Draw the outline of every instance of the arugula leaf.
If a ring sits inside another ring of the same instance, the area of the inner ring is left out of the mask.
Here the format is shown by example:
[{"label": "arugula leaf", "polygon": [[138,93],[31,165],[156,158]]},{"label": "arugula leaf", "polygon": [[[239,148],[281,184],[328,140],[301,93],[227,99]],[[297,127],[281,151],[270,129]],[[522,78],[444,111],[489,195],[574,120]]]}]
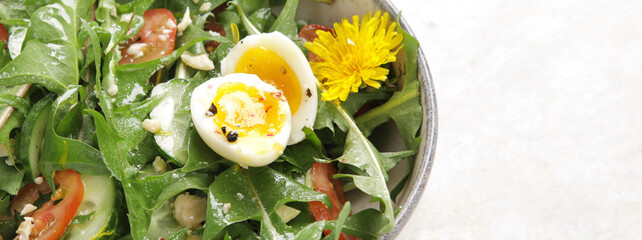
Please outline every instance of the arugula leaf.
[{"label": "arugula leaf", "polygon": [[[228,224],[244,221],[250,219],[261,219],[261,236],[268,239],[277,239],[286,233],[285,225],[275,213],[277,207],[291,201],[305,202],[312,201],[322,201],[329,205],[329,199],[326,195],[316,192],[280,173],[270,168],[256,168],[242,169],[236,173],[232,167],[219,175],[209,188],[206,226],[203,239],[211,239],[224,229]],[[232,205],[228,212],[224,212],[223,207],[226,202]]]},{"label": "arugula leaf", "polygon": [[[78,102],[78,93],[81,88],[72,88],[56,100],[53,104],[50,117],[48,121],[44,136],[44,143],[38,166],[40,171],[49,184],[52,189],[55,189],[53,182],[53,173],[57,170],[70,169],[86,174],[99,175],[110,174],[102,160],[100,151],[79,140],[61,136],[56,132],[64,132],[69,133],[72,128],[78,129],[82,128],[82,123],[74,120],[82,120],[82,112],[84,105]],[[65,123],[65,119],[70,119],[71,122]]]},{"label": "arugula leaf", "polygon": [[356,119],[357,124],[367,137],[374,128],[391,119],[396,123],[407,149],[416,149],[419,144],[416,140],[416,135],[421,125],[422,119],[422,114],[420,98],[419,82],[417,72],[417,63],[418,41],[404,30],[400,28],[398,23],[396,31],[403,34],[403,50],[405,57],[404,65],[405,81],[401,90],[394,93],[390,100],[382,105],[367,112]]},{"label": "arugula leaf", "polygon": [[24,174],[13,166],[9,166],[4,163],[5,158],[0,158],[0,190],[6,191],[8,193],[12,195],[16,195],[22,181]]},{"label": "arugula leaf", "polygon": [[174,0],[166,0],[164,1],[155,1],[150,8],[162,8],[167,9],[173,12],[184,12],[186,8],[190,8],[190,13],[200,13],[200,8],[204,3],[209,2],[212,7],[216,7],[226,2],[226,0],[203,0],[193,3],[196,1]]},{"label": "arugula leaf", "polygon": [[3,1],[0,1],[0,19],[22,19],[29,18],[34,11],[41,6],[33,4],[25,4],[23,0],[7,0]]},{"label": "arugula leaf", "polygon": [[296,39],[298,32],[296,23],[295,18],[297,7],[300,0],[287,0],[287,1],[281,12],[271,27],[269,31],[272,32],[277,31],[282,33],[292,39]]},{"label": "arugula leaf", "polygon": [[30,26],[27,30],[24,41],[25,47],[15,59],[0,70],[0,85],[17,85],[31,83],[37,83],[61,95],[71,85],[77,84],[79,75],[77,50],[78,44],[76,40],[76,18],[74,9],[59,2],[39,8],[31,17]]},{"label": "arugula leaf", "polygon": [[[387,225],[377,234],[382,234],[391,231],[395,223],[395,219],[392,202],[386,183],[388,178],[384,165],[386,156],[381,154],[359,129],[351,115],[341,103],[333,102],[326,102],[322,105],[320,104],[319,112],[321,112],[321,106],[326,106],[326,108],[337,113],[330,121],[335,123],[339,126],[344,125],[348,132],[345,142],[345,146],[343,155],[333,160],[356,167],[361,171],[355,174],[338,174],[334,177],[347,177],[352,178],[356,186],[365,193],[373,197],[373,201],[379,201],[381,204],[381,209],[384,213],[388,221]],[[318,89],[323,89],[320,85]]]}]

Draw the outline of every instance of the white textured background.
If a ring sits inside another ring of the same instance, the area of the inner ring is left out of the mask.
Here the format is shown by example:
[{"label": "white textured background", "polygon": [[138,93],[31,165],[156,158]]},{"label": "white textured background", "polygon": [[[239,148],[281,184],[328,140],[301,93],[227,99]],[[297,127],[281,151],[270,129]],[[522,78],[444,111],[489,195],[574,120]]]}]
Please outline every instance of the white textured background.
[{"label": "white textured background", "polygon": [[426,190],[416,211],[399,239],[642,239],[642,0],[549,0],[535,1],[513,0],[393,0],[415,32],[426,54],[435,84],[438,103],[439,129],[436,158]]}]

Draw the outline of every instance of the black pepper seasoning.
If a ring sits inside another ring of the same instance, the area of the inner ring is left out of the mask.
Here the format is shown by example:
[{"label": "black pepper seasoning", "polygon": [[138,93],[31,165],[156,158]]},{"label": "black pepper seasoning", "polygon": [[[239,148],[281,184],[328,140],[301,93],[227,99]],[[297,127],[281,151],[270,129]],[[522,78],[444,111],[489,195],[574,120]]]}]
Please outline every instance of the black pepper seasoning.
[{"label": "black pepper seasoning", "polygon": [[230,131],[226,136],[228,142],[233,142],[237,141],[238,137],[238,132],[234,131]]},{"label": "black pepper seasoning", "polygon": [[206,116],[213,116],[217,114],[217,109],[213,102],[210,107],[206,113]]}]

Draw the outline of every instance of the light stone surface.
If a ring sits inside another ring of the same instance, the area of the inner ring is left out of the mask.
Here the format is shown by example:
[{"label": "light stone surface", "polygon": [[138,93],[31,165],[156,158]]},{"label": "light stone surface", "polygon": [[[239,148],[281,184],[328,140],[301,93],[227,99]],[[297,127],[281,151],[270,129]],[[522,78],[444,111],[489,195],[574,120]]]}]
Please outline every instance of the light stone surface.
[{"label": "light stone surface", "polygon": [[642,233],[642,95],[642,0],[545,0],[539,1],[479,0],[394,0],[421,43],[432,72],[438,101],[439,127],[437,150],[432,172],[422,199],[399,239],[641,239]]}]

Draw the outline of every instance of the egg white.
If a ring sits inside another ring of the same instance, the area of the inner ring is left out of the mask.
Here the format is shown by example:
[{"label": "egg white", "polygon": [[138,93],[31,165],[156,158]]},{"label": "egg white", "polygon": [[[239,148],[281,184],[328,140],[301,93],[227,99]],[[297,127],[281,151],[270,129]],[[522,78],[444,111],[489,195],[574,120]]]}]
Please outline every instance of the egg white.
[{"label": "egg white", "polygon": [[301,130],[305,127],[312,128],[316,118],[318,103],[316,79],[306,58],[303,53],[294,42],[280,32],[273,32],[247,36],[243,39],[231,49],[229,53],[221,62],[221,74],[225,76],[234,72],[238,62],[247,50],[262,46],[276,53],[287,62],[296,75],[301,87],[301,101],[298,110],[292,116],[292,131],[287,145],[291,145],[300,142],[305,138],[305,133]]},{"label": "egg white", "polygon": [[255,75],[251,74],[235,73],[220,77],[211,79],[196,87],[192,93],[190,105],[192,118],[195,128],[205,143],[217,153],[227,159],[233,161],[246,168],[249,166],[264,166],[272,162],[280,156],[283,152],[291,133],[291,116],[289,106],[286,101],[279,102],[279,110],[285,117],[285,125],[273,137],[261,136],[248,136],[240,137],[234,142],[228,142],[226,136],[220,132],[222,126],[218,126],[212,118],[207,116],[206,114],[210,107],[218,89],[222,84],[232,82],[237,82],[254,87],[267,93],[280,91],[273,86],[262,81]]}]

